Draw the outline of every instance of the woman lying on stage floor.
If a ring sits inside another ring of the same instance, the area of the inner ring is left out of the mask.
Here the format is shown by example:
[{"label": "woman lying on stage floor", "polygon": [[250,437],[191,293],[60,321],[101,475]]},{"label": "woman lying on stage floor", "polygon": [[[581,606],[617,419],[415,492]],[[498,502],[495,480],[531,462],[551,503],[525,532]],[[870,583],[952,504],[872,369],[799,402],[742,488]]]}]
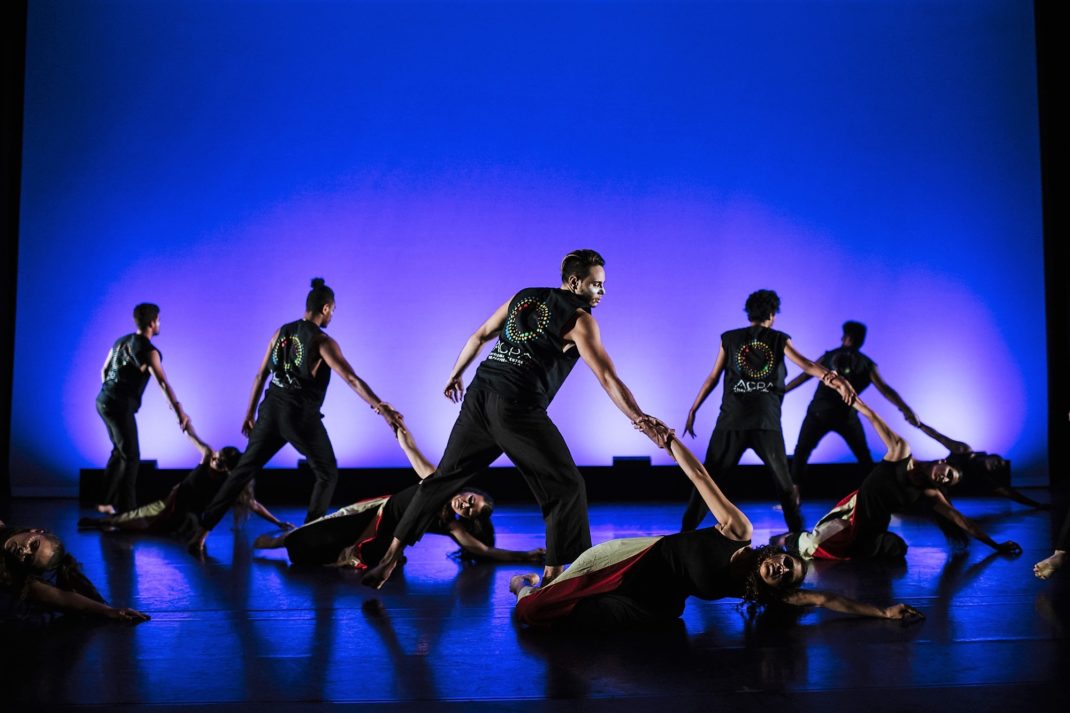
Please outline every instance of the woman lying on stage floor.
[{"label": "woman lying on stage floor", "polygon": [[[391,496],[384,496],[355,503],[279,536],[265,534],[257,537],[252,546],[259,549],[286,548],[291,563],[302,565],[323,565],[364,569],[377,565],[392,541],[394,528],[419,488],[417,483]],[[506,562],[543,562],[545,550],[516,551],[497,548],[491,519],[493,501],[488,494],[473,488],[465,488],[453,495],[430,532],[449,536],[459,544],[461,559],[479,559]],[[410,432],[399,428],[396,437],[418,476],[423,479],[435,472],[435,468],[418,449]]]},{"label": "woman lying on stage floor", "polygon": [[858,490],[841,500],[811,531],[788,536],[783,540],[789,550],[805,558],[843,559],[862,558],[903,559],[908,546],[899,535],[888,531],[892,514],[920,511],[938,516],[938,522],[950,523],[949,534],[965,533],[983,542],[1002,554],[1021,554],[1021,547],[1013,541],[997,542],[951,504],[945,491],[960,481],[961,472],[944,460],[923,462],[913,459],[909,444],[889,427],[886,422],[863,402],[857,398],[853,406],[869,420],[888,449],[884,458],[864,480]]},{"label": "woman lying on stage floor", "polygon": [[79,563],[66,550],[58,537],[42,529],[26,529],[8,528],[0,520],[0,600],[5,611],[0,611],[0,622],[6,619],[25,620],[52,611],[117,620],[136,624],[149,620],[148,616],[133,609],[109,606],[90,581],[81,573]]},{"label": "woman lying on stage floor", "polygon": [[[101,518],[81,518],[78,523],[79,528],[93,528],[139,532],[165,533],[188,536],[198,527],[197,517],[215,496],[226,479],[228,473],[237,463],[242,453],[232,445],[215,452],[190,426],[185,432],[201,455],[201,463],[173,488],[166,498],[120,514]],[[279,520],[255,498],[251,480],[239,499],[235,515],[236,523],[250,511],[282,529],[293,529],[293,524]]]},{"label": "woman lying on stage floor", "polygon": [[807,571],[803,561],[774,546],[749,547],[753,526],[745,514],[729,501],[691,452],[671,434],[666,448],[692,482],[719,524],[714,527],[662,536],[610,540],[587,550],[559,578],[539,589],[536,574],[516,575],[510,582],[510,591],[517,595],[516,613],[520,622],[531,625],[564,625],[576,628],[603,630],[668,622],[680,616],[689,595],[708,600],[738,596],[751,613],[770,604],[781,603],[798,607],[821,607],[848,614],[891,619],[909,619],[923,615],[904,603],[882,608],[828,592],[799,589]]}]

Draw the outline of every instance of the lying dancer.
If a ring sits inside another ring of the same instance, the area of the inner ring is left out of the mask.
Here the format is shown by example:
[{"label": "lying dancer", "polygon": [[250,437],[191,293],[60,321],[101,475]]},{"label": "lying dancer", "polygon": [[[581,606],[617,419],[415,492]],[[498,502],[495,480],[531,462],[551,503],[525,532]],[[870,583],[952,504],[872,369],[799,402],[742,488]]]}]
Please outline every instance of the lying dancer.
[{"label": "lying dancer", "polygon": [[[201,462],[165,498],[127,512],[105,518],[82,518],[78,523],[79,527],[178,534],[188,536],[196,531],[198,515],[216,495],[225,481],[228,473],[239,461],[242,452],[230,445],[216,452],[197,435],[191,425],[187,430],[188,436],[201,455]],[[293,524],[281,521],[255,499],[253,481],[249,481],[239,497],[238,504],[282,529],[293,529]]]},{"label": "lying dancer", "polygon": [[[261,535],[252,544],[257,549],[286,548],[292,564],[308,565],[348,566],[363,569],[377,565],[390,543],[394,529],[415,495],[419,482],[393,495],[361,501],[279,536]],[[472,488],[466,488],[454,494],[435,520],[430,531],[453,538],[461,547],[462,556],[505,562],[542,562],[546,550],[514,551],[494,547],[494,531],[490,520],[494,502],[485,492]],[[396,437],[421,481],[436,470],[418,449],[410,433],[400,428]]]},{"label": "lying dancer", "polygon": [[1033,570],[1036,577],[1043,580],[1049,579],[1052,575],[1066,564],[1068,550],[1070,550],[1070,512],[1067,512],[1057,538],[1053,554],[1035,564]]},{"label": "lying dancer", "polygon": [[697,458],[672,436],[667,447],[717,521],[717,526],[662,536],[610,540],[585,551],[561,577],[537,589],[537,574],[517,575],[510,580],[510,591],[517,595],[516,613],[519,620],[528,625],[558,625],[601,630],[669,621],[681,615],[689,595],[708,600],[729,597],[740,597],[752,610],[776,602],[801,607],[821,607],[844,613],[888,619],[906,619],[923,615],[904,603],[882,608],[828,592],[799,589],[807,569],[801,560],[774,546],[749,547],[753,527],[747,516],[724,496]]},{"label": "lying dancer", "polygon": [[944,490],[958,483],[962,474],[945,461],[918,462],[912,457],[909,444],[889,427],[886,422],[862,401],[855,399],[854,407],[870,421],[888,450],[883,459],[865,479],[858,490],[845,497],[811,531],[782,538],[790,550],[797,552],[804,558],[848,559],[855,558],[903,558],[908,547],[901,537],[888,531],[891,516],[924,505],[956,527],[1003,554],[1020,554],[1022,548],[1014,541],[996,542],[975,523],[953,507]]},{"label": "lying dancer", "polygon": [[58,537],[42,529],[24,529],[8,528],[0,520],[0,592],[10,598],[8,612],[0,612],[0,615],[12,614],[17,618],[25,618],[38,609],[105,618],[137,624],[148,620],[149,616],[130,608],[117,608],[108,605],[90,581],[81,573],[79,563],[66,550]]}]

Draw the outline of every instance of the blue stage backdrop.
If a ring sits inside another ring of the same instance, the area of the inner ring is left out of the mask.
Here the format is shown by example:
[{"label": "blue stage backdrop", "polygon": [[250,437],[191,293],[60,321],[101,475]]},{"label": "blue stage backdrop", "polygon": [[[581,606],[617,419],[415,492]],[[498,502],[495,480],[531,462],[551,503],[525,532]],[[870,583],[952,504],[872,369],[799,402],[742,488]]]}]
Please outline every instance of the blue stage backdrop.
[{"label": "blue stage backdrop", "polygon": [[[132,329],[131,308],[141,300],[161,304],[163,332],[156,340],[172,383],[201,434],[214,445],[245,444],[239,430],[256,367],[276,326],[301,315],[310,277],[323,275],[338,293],[333,333],[360,375],[400,410],[432,460],[441,453],[458,408],[440,395],[452,362],[468,335],[517,288],[556,283],[559,260],[571,248],[595,247],[607,257],[607,297],[595,313],[617,368],[644,408],[678,428],[715,357],[720,332],[744,324],[743,299],[755,288],[774,288],[784,301],[777,325],[813,358],[838,344],[840,323],[857,318],[871,327],[865,350],[923,419],[961,440],[1014,458],[1017,473],[1039,478],[1045,468],[1045,348],[1035,59],[1031,4],[1015,0],[639,3],[43,0],[30,5],[11,464],[16,494],[74,492],[79,468],[103,466],[110,446],[94,408],[101,364],[113,339]],[[646,455],[667,462],[615,409],[581,365],[550,409],[580,464],[608,464],[614,455]],[[398,466],[406,462],[385,425],[336,379],[323,410],[342,467]],[[196,457],[152,383],[139,416],[142,455],[167,467],[190,466]],[[924,457],[943,454],[872,391],[868,396]],[[784,429],[791,450],[814,384],[786,397]],[[701,453],[718,411],[719,388],[699,416]],[[834,435],[815,452],[814,461],[850,458]],[[271,464],[291,468],[298,455],[287,448]]]}]

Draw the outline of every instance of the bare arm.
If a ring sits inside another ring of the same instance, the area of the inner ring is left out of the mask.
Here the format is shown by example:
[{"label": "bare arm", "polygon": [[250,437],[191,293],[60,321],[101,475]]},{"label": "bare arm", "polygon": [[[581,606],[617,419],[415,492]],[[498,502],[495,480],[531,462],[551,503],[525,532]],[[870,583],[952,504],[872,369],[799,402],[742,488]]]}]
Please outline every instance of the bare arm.
[{"label": "bare arm", "polygon": [[291,530],[295,527],[292,523],[281,521],[275,516],[264,506],[254,498],[249,501],[249,509],[256,514],[273,525],[285,530]]},{"label": "bare arm", "polygon": [[469,337],[458,356],[450,373],[444,393],[447,398],[456,403],[462,400],[464,392],[463,375],[466,370],[479,354],[484,345],[496,338],[502,331],[508,314],[509,300],[503,304]]},{"label": "bare arm", "polygon": [[455,521],[450,523],[448,528],[450,536],[466,551],[476,556],[495,561],[504,562],[542,562],[545,555],[545,550],[541,548],[528,551],[516,551],[487,546],[469,533],[459,523]]},{"label": "bare arm", "polygon": [[44,582],[34,580],[29,583],[27,598],[53,610],[94,616],[136,623],[147,621],[149,617],[133,609],[121,608],[115,608],[101,602],[96,601],[75,592],[66,591]]},{"label": "bare arm", "polygon": [[426,478],[435,472],[436,466],[427,459],[417,447],[414,439],[408,430],[398,430],[397,437],[400,445],[411,465],[421,480]]},{"label": "bare arm", "polygon": [[883,608],[868,603],[857,601],[841,595],[818,590],[798,590],[784,597],[786,602],[795,606],[810,607],[819,607],[847,614],[877,618],[895,619],[924,618],[921,612],[905,604],[897,604]]},{"label": "bare arm", "polygon": [[726,358],[725,350],[722,343],[719,349],[713,368],[701,386],[686,419],[684,433],[695,438],[694,421],[699,409],[718,383],[723,372]]},{"label": "bare arm", "polygon": [[110,349],[103,364],[101,368],[101,382],[103,383],[106,377],[107,369],[112,357],[112,350]]},{"label": "bare arm", "polygon": [[930,426],[920,422],[915,425],[926,434],[948,449],[951,453],[958,454],[967,454],[974,451],[967,443],[955,440],[939,432]]},{"label": "bare arm", "polygon": [[679,440],[673,438],[668,450],[700,494],[718,523],[718,529],[728,538],[741,541],[750,541],[753,531],[752,524],[744,513],[727,498],[712,479],[702,464]]},{"label": "bare arm", "polygon": [[242,432],[246,437],[250,436],[255,423],[257,407],[263,394],[265,384],[270,373],[270,365],[273,346],[280,333],[277,329],[269,341],[268,346],[254,379],[254,383],[245,417],[242,426]]},{"label": "bare arm", "polygon": [[372,391],[371,387],[357,375],[342,353],[339,345],[333,338],[325,336],[319,343],[319,352],[325,363],[343,379],[359,397],[369,404],[376,413],[382,416],[389,426],[395,431],[400,430],[404,428],[401,414],[388,404],[384,402]]},{"label": "bare arm", "polygon": [[872,370],[871,379],[874,386],[888,401],[897,407],[907,421],[912,424],[917,424],[917,418],[913,411],[903,400],[896,390],[886,383],[874,364]]},{"label": "bare arm", "polygon": [[934,511],[968,533],[973,537],[984,543],[998,552],[1006,554],[1020,554],[1022,549],[1016,542],[1010,541],[999,543],[994,540],[973,521],[965,516],[954,507],[941,491],[934,489],[927,489],[923,493],[932,500]]},{"label": "bare arm", "polygon": [[803,370],[806,375],[820,378],[824,384],[837,391],[846,403],[850,404],[856,396],[855,392],[847,380],[820,364],[809,359],[796,350],[791,340],[787,339],[784,352],[788,358]]},{"label": "bare arm", "polygon": [[884,460],[891,461],[898,461],[911,455],[910,445],[898,434],[892,430],[882,418],[860,399],[856,398],[853,404],[854,408],[868,419],[887,448]]},{"label": "bare arm", "polygon": [[201,455],[201,465],[208,464],[212,456],[212,450],[211,446],[202,440],[198,435],[190,423],[186,430],[186,435]]},{"label": "bare arm", "polygon": [[805,372],[798,375],[786,384],[785,389],[785,394],[789,393],[808,381],[813,377]]},{"label": "bare arm", "polygon": [[181,429],[185,431],[189,423],[189,417],[183,410],[181,405],[168,381],[162,365],[159,352],[154,349],[150,352],[148,368],[163,392],[165,397],[168,401],[170,407],[175,413]]}]

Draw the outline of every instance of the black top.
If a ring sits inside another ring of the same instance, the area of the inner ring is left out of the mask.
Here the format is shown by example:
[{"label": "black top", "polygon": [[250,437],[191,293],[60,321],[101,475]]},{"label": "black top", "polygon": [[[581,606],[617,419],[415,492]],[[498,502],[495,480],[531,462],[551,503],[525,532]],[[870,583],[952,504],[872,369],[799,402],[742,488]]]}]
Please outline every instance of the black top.
[{"label": "black top", "polygon": [[181,513],[201,514],[212,501],[226,479],[227,473],[214,470],[206,463],[202,463],[190,472],[177,487],[176,501],[176,509]]},{"label": "black top", "polygon": [[790,336],[782,332],[759,325],[724,332],[721,343],[726,356],[722,405],[716,428],[732,430],[781,430],[781,403],[783,399],[786,368],[784,361],[784,351]]},{"label": "black top", "polygon": [[859,538],[886,531],[892,514],[904,512],[923,499],[923,490],[912,483],[909,476],[907,467],[911,460],[909,456],[898,461],[881,461],[865,479],[859,488],[856,500],[856,524]]},{"label": "black top", "polygon": [[[824,353],[818,362],[827,368],[836,372],[850,383],[856,393],[861,394],[871,383],[873,370],[876,365],[870,358],[856,349],[847,347],[841,347]],[[824,415],[837,415],[844,416],[855,413],[852,407],[845,403],[839,393],[822,382],[815,392],[808,410]]]},{"label": "black top", "polygon": [[134,412],[140,407],[142,395],[150,377],[147,367],[152,351],[160,352],[147,337],[137,333],[132,333],[117,339],[110,350],[104,372],[104,379],[101,390],[101,396],[114,399],[130,399],[134,404]]},{"label": "black top", "polygon": [[579,358],[578,349],[565,350],[566,342],[561,336],[572,323],[578,310],[590,311],[590,306],[582,299],[568,291],[552,288],[527,288],[517,293],[510,302],[507,319],[498,342],[477,370],[469,389],[491,390],[510,401],[543,407],[547,407]]},{"label": "black top", "polygon": [[[309,405],[317,408],[322,405],[331,376],[331,369],[322,363],[318,351],[318,341],[324,336],[321,328],[311,321],[303,319],[282,325],[272,346],[270,359],[271,381],[267,391],[268,395],[302,405]],[[312,369],[318,364],[318,369],[313,376]]]}]

